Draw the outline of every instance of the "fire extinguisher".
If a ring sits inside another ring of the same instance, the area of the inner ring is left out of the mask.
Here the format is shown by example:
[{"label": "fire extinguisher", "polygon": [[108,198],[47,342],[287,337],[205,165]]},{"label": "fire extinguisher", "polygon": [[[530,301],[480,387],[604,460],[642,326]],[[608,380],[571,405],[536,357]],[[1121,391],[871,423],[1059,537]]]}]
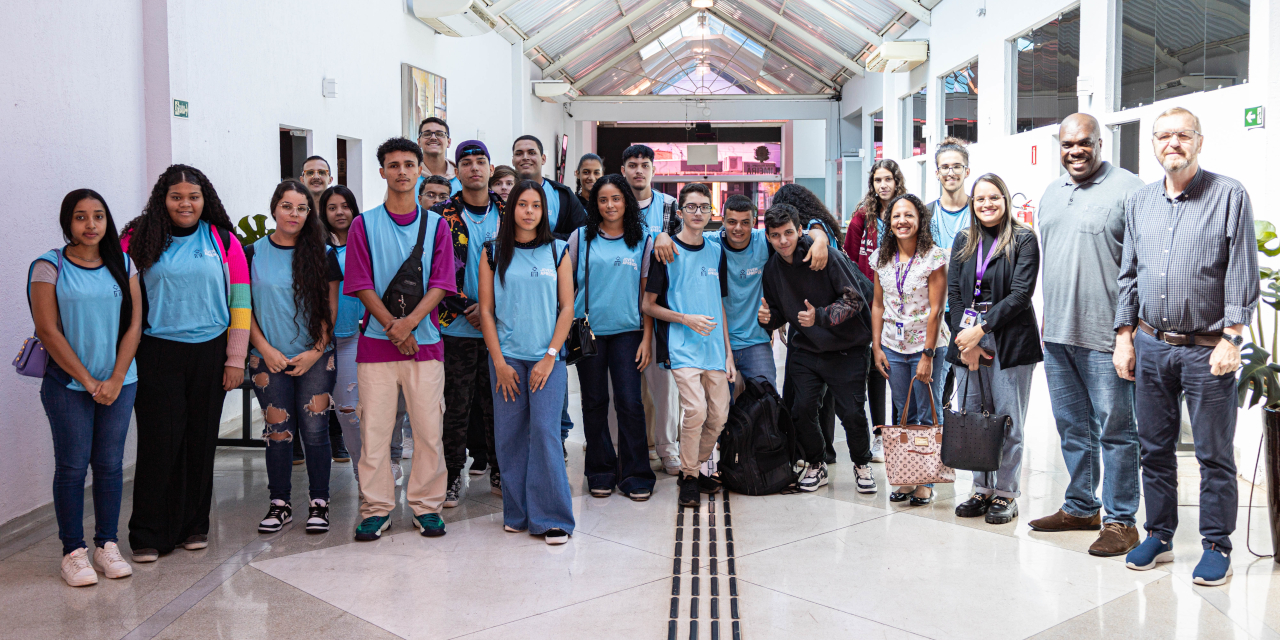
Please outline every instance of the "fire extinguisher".
[{"label": "fire extinguisher", "polygon": [[[1011,199],[1013,201],[1015,213],[1018,219],[1029,226],[1034,225],[1034,216],[1036,208],[1031,199],[1019,192],[1014,194]],[[1016,203],[1020,197],[1022,200],[1021,205]]]}]

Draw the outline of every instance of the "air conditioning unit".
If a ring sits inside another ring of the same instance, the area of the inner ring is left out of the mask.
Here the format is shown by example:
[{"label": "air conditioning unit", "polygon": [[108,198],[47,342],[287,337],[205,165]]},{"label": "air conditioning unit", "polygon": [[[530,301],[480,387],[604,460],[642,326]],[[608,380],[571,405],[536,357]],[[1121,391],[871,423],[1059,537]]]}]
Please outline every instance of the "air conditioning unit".
[{"label": "air conditioning unit", "polygon": [[414,16],[442,35],[453,37],[468,37],[482,35],[493,30],[488,14],[477,10],[472,0],[408,0],[408,8]]},{"label": "air conditioning unit", "polygon": [[867,60],[866,67],[867,71],[892,73],[909,71],[924,62],[928,59],[929,47],[927,41],[887,41],[874,51]]},{"label": "air conditioning unit", "polygon": [[562,103],[571,102],[580,94],[569,82],[557,80],[539,80],[531,82],[534,95],[544,102],[553,103]]}]

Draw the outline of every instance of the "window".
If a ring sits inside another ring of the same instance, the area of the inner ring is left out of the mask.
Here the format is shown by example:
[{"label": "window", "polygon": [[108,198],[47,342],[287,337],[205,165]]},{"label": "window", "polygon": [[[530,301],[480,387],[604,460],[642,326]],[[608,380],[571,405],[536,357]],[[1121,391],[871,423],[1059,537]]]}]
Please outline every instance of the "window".
[{"label": "window", "polygon": [[1111,126],[1112,131],[1113,149],[1112,153],[1113,163],[1135,175],[1139,174],[1140,155],[1144,140],[1142,139],[1139,120]]},{"label": "window", "polygon": [[911,157],[925,154],[925,138],[924,134],[926,121],[926,89],[922,89],[902,99],[903,127],[903,138],[904,144],[903,157]]},{"label": "window", "polygon": [[944,98],[943,113],[946,136],[960,139],[972,144],[978,141],[977,119],[978,63],[975,59],[963,67],[943,77],[942,84]]},{"label": "window", "polygon": [[1250,0],[1121,0],[1117,5],[1121,30],[1120,55],[1120,108],[1124,109],[1151,104],[1156,101],[1246,83],[1248,78]]},{"label": "window", "polygon": [[873,124],[873,133],[874,159],[877,161],[883,158],[883,110],[872,113],[870,116]]},{"label": "window", "polygon": [[1080,31],[1080,11],[1078,7],[1060,15],[1053,20],[1014,39],[1013,43],[1016,62],[1015,132],[1022,132],[1059,123],[1067,116],[1077,111],[1078,101],[1076,94],[1079,59]]}]

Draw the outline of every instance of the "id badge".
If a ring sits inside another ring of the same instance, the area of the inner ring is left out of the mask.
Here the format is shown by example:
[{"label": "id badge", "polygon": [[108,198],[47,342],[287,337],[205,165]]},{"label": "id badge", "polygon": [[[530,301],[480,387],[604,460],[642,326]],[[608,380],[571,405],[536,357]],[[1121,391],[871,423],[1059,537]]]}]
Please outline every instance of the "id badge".
[{"label": "id badge", "polygon": [[900,322],[895,323],[894,339],[899,342],[905,341],[905,333],[904,324]]},{"label": "id badge", "polygon": [[978,311],[971,309],[966,309],[963,313],[962,321],[960,325],[962,329],[968,329],[977,325],[979,317]]}]

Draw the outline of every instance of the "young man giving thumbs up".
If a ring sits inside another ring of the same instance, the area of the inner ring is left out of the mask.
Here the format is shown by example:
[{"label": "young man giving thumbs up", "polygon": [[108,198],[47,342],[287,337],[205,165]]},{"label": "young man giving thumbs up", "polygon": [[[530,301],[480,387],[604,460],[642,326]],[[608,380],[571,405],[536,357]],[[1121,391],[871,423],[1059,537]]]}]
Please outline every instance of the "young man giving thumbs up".
[{"label": "young man giving thumbs up", "polygon": [[859,493],[874,493],[878,490],[870,466],[870,440],[865,409],[865,378],[868,369],[867,350],[871,340],[869,304],[874,286],[841,252],[831,252],[824,268],[815,271],[802,261],[812,241],[798,232],[799,212],[791,205],[779,204],[765,212],[765,227],[768,241],[775,252],[766,264],[763,276],[763,300],[758,312],[758,322],[768,333],[790,322],[786,375],[796,390],[791,413],[801,456],[808,466],[797,488],[813,492],[829,481],[823,453],[826,443],[818,422],[819,404],[827,386],[835,388],[835,411],[845,429]]}]

